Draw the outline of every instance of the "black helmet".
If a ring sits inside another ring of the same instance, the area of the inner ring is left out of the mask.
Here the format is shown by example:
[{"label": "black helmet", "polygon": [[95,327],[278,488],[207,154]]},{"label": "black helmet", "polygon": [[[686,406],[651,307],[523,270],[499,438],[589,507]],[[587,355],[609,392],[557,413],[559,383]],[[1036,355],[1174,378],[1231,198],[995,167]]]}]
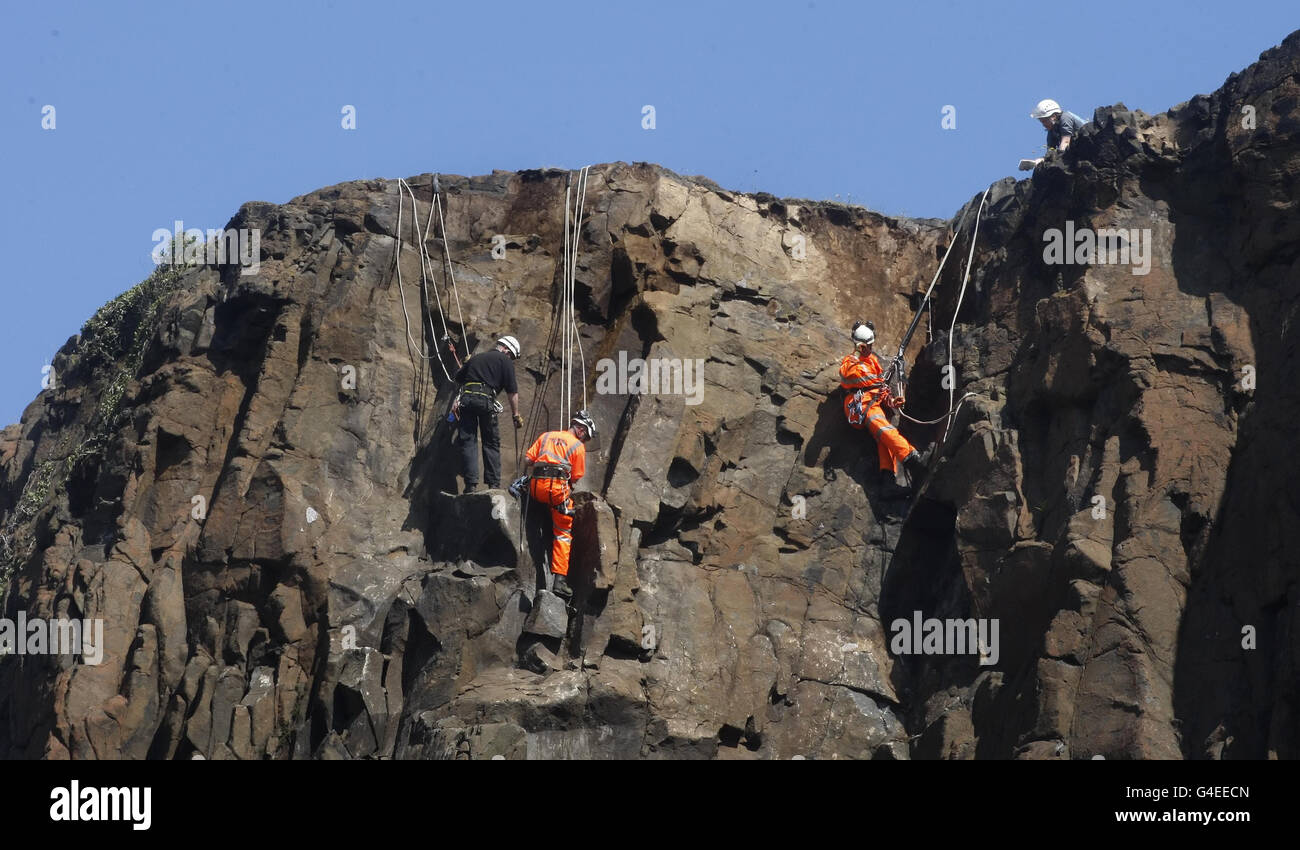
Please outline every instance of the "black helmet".
[{"label": "black helmet", "polygon": [[594,422],[588,413],[583,409],[574,414],[571,420],[571,425],[579,425],[583,426],[586,432],[587,436],[584,442],[596,436],[596,430]]}]

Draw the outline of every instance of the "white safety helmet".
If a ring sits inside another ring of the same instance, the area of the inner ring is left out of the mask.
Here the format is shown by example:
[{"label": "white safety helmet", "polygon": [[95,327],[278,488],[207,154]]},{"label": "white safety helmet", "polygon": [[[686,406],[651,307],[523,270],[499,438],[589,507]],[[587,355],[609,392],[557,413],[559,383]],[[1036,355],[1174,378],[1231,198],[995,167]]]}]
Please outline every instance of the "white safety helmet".
[{"label": "white safety helmet", "polygon": [[571,425],[579,425],[583,426],[586,432],[586,437],[585,441],[592,439],[596,436],[596,430],[594,422],[588,413],[583,409],[574,414],[571,420]]},{"label": "white safety helmet", "polygon": [[873,344],[875,340],[875,336],[873,326],[868,322],[856,322],[853,328],[852,337],[855,344]]},{"label": "white safety helmet", "polygon": [[1044,99],[1038,103],[1036,107],[1031,113],[1030,117],[1036,119],[1042,119],[1062,112],[1061,108],[1057,102],[1051,99]]},{"label": "white safety helmet", "polygon": [[497,340],[497,345],[504,346],[509,352],[513,359],[518,359],[521,351],[519,342],[515,337],[507,335]]}]

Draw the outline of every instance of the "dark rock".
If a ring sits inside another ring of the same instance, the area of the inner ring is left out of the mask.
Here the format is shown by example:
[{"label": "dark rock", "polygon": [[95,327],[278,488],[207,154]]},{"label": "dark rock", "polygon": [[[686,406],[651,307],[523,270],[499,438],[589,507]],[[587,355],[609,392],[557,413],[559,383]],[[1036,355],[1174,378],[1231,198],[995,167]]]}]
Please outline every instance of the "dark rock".
[{"label": "dark rock", "polygon": [[[853,319],[871,318],[887,351],[907,324],[951,237],[954,258],[969,253],[972,224],[890,217],[844,205],[738,194],[643,163],[592,168],[577,272],[578,328],[588,371],[573,388],[601,425],[577,489],[571,611],[549,591],[525,542],[522,503],[497,490],[459,496],[459,457],[444,419],[453,390],[439,366],[410,358],[393,265],[418,289],[421,254],[397,228],[398,194],[392,181],[346,182],[280,204],[245,204],[231,224],[263,231],[261,272],[192,268],[146,302],[120,301],[58,352],[59,383],[0,434],[0,551],[5,615],[96,617],[105,623],[102,665],[73,657],[0,659],[0,755],[15,758],[1069,758],[1296,758],[1296,568],[1300,531],[1289,464],[1298,393],[1293,380],[1299,227],[1293,188],[1300,166],[1300,33],[1215,91],[1159,115],[1105,106],[1066,154],[990,189],[964,301],[957,305],[964,262],[949,262],[934,292],[933,333],[914,337],[908,411],[902,433],[937,450],[926,482],[907,499],[883,499],[874,442],[845,424],[834,371]],[[481,352],[503,331],[521,339],[521,409],[538,411],[518,449],[562,423],[556,349],[549,351],[566,171],[440,177],[467,344]],[[998,620],[997,662],[982,666],[978,654],[896,654],[890,624],[917,612],[928,618]],[[1149,266],[1045,263],[1043,234],[1066,225],[1149,233]],[[657,393],[599,377],[621,361],[656,360]],[[502,481],[523,473],[505,420]],[[410,179],[427,214],[433,176]],[[1241,125],[1242,105],[1255,107],[1256,128]],[[492,257],[495,234],[507,236],[505,258]],[[947,428],[949,402],[971,392]],[[940,384],[950,359],[958,382]]]}]

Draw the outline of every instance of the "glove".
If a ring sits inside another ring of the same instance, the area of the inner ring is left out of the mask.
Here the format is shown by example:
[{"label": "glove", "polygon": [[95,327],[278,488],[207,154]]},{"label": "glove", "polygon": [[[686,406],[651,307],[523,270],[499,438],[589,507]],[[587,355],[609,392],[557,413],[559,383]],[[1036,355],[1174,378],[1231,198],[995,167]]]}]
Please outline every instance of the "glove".
[{"label": "glove", "polygon": [[891,397],[887,402],[888,406],[893,409],[899,409],[904,405],[905,401],[904,397]]},{"label": "glove", "polygon": [[521,414],[516,413],[513,417],[513,422],[516,428],[522,428],[524,425],[524,420]]}]

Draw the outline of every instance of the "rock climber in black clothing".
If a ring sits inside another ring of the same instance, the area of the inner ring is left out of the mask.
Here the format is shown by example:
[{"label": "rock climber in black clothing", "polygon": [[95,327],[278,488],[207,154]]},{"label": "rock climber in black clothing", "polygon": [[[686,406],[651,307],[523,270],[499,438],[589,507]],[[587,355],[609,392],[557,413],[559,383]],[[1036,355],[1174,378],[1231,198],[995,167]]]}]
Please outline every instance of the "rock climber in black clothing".
[{"label": "rock climber in black clothing", "polygon": [[476,452],[478,435],[481,431],[484,480],[488,488],[498,488],[500,484],[500,437],[497,414],[501,410],[495,398],[502,389],[507,393],[516,427],[522,427],[524,418],[520,415],[514,362],[520,355],[519,341],[514,336],[503,336],[493,349],[473,356],[457,372],[455,380],[461,389],[451,408],[459,421],[459,438],[462,454],[465,486],[464,493],[474,492],[478,485],[479,473]]}]

